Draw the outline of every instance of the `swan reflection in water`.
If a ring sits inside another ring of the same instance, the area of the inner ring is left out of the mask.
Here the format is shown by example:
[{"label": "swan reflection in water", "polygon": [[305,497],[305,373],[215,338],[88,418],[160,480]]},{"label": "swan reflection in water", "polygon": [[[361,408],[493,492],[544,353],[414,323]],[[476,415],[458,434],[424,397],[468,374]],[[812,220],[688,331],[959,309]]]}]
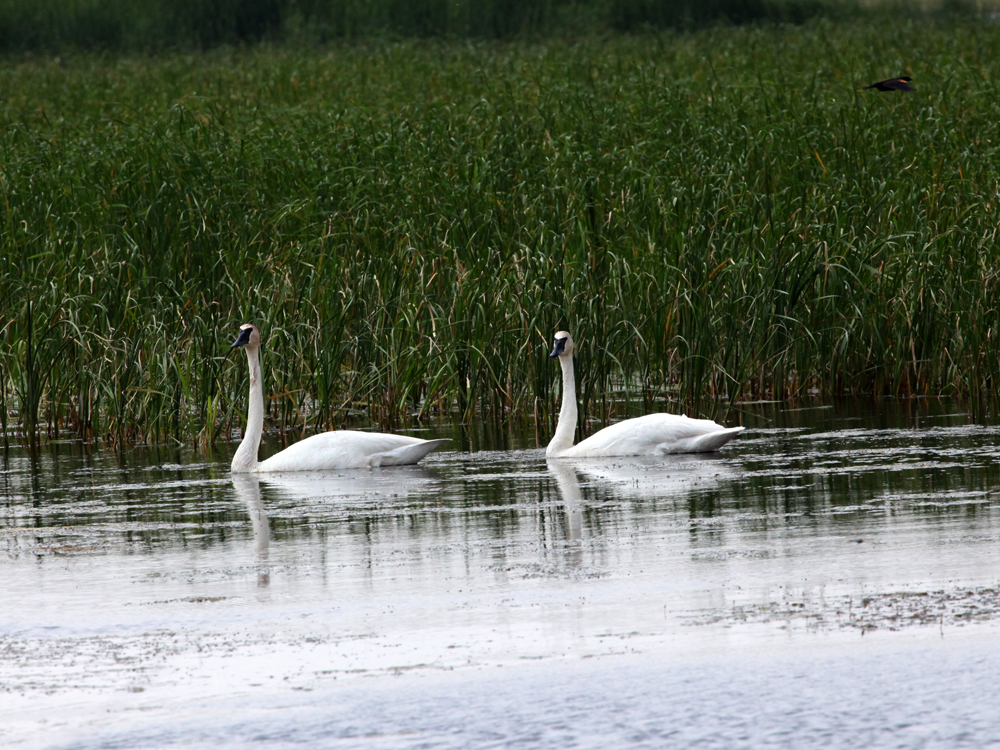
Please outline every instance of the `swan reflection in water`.
[{"label": "swan reflection in water", "polygon": [[328,507],[331,501],[366,501],[404,498],[412,494],[425,493],[439,486],[435,474],[420,466],[411,465],[394,467],[387,469],[364,469],[337,471],[271,473],[260,477],[270,496],[277,499],[293,501],[297,504],[321,501]]},{"label": "swan reflection in water", "polygon": [[549,472],[555,480],[560,495],[562,499],[566,522],[566,539],[569,544],[579,547],[582,539],[582,518],[583,498],[576,470],[572,462],[561,460],[551,460],[547,461]]},{"label": "swan reflection in water", "polygon": [[[268,582],[269,521],[261,499],[263,483],[272,515],[291,517],[314,516],[337,522],[363,509],[378,508],[380,513],[399,514],[406,506],[423,505],[430,498],[441,496],[442,484],[448,485],[446,495],[453,497],[452,491],[462,492],[431,467],[404,466],[387,469],[346,470],[337,472],[303,472],[233,475],[232,479],[237,495],[246,505],[253,528],[255,551],[261,569],[259,585],[266,586]],[[561,539],[561,563],[573,568],[582,567],[585,548],[584,509],[588,503],[605,504],[609,501],[676,500],[691,494],[713,489],[718,483],[737,476],[733,462],[718,454],[590,459],[547,459],[546,464],[562,505],[551,517],[563,528],[554,531],[553,539]],[[513,464],[509,470],[511,480],[518,474]]]},{"label": "swan reflection in water", "polygon": [[722,480],[734,478],[736,473],[730,460],[718,453],[702,454],[681,454],[658,457],[626,457],[611,459],[547,459],[547,466],[562,499],[565,511],[567,540],[579,544],[583,537],[583,484],[598,488],[601,493],[622,500],[676,499],[689,493],[713,488]]},{"label": "swan reflection in water", "polygon": [[676,498],[687,493],[712,488],[721,480],[734,478],[736,474],[731,459],[720,453],[704,453],[700,454],[679,454],[656,457],[630,457],[595,459],[549,459],[550,471],[553,464],[572,467],[584,480],[604,488],[621,499]]},{"label": "swan reflection in water", "polygon": [[262,501],[262,487],[267,495],[274,516],[308,514],[318,506],[326,513],[335,508],[354,507],[388,502],[397,503],[413,495],[425,495],[437,488],[439,481],[434,474],[420,466],[402,466],[389,469],[363,469],[342,471],[269,473],[265,475],[247,474],[232,474],[231,478],[238,498],[246,505],[253,529],[255,555],[260,569],[258,582],[263,588],[269,584],[268,556],[270,535],[269,518]]},{"label": "swan reflection in water", "polygon": [[260,489],[260,481],[256,476],[244,474],[233,474],[231,478],[237,496],[245,505],[250,518],[253,532],[255,557],[258,564],[258,586],[264,588],[269,585],[270,579],[268,562],[270,537],[270,529],[268,517],[263,505]]}]

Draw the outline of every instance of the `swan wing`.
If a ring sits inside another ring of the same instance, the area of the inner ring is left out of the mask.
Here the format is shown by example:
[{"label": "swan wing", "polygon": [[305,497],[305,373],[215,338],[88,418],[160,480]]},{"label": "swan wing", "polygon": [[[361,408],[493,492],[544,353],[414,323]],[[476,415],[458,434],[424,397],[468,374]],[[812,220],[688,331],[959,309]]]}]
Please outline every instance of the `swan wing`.
[{"label": "swan wing", "polygon": [[414,464],[445,440],[427,440],[399,435],[344,430],[321,433],[302,440],[277,453],[259,464],[257,472],[317,471],[359,468],[372,466]]},{"label": "swan wing", "polygon": [[439,439],[422,441],[418,443],[404,446],[372,456],[372,466],[393,466],[415,464],[440,445],[447,443],[448,439]]},{"label": "swan wing", "polygon": [[600,457],[658,455],[717,451],[745,428],[742,427],[726,428],[710,420],[689,418],[685,416],[660,413],[622,421],[603,429],[561,454],[568,457]]}]

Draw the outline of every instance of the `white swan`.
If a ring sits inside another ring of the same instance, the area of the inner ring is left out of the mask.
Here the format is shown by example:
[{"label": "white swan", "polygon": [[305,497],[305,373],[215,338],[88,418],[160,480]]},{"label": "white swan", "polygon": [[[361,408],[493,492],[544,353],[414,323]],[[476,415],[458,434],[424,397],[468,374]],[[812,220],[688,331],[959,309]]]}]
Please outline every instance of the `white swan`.
[{"label": "white swan", "polygon": [[244,347],[249,362],[250,380],[247,427],[244,437],[233,458],[231,467],[232,473],[265,472],[315,471],[368,467],[414,464],[447,440],[425,440],[407,436],[346,430],[321,433],[299,441],[262,462],[257,461],[258,450],[263,427],[263,393],[259,358],[260,332],[251,324],[244,324],[241,328],[239,337],[231,348]]},{"label": "white swan", "polygon": [[619,422],[599,431],[576,445],[573,444],[577,418],[576,393],[573,360],[574,343],[569,333],[561,331],[555,334],[555,345],[550,357],[559,357],[563,376],[563,396],[556,431],[546,450],[546,455],[550,458],[636,456],[717,451],[745,428],[741,427],[726,428],[712,421],[662,413],[648,415]]}]

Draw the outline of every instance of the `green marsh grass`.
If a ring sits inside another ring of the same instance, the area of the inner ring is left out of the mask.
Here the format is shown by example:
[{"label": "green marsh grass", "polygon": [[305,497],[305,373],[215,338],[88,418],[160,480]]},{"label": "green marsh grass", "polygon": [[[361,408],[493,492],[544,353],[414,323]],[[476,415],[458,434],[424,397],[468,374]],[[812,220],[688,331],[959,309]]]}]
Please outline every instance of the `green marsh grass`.
[{"label": "green marsh grass", "polygon": [[[792,398],[808,393],[977,395],[993,389],[997,366],[998,96],[1000,28],[954,19],[882,25],[822,22],[803,27],[752,27],[542,43],[402,42],[311,49],[274,46],[155,56],[76,55],[7,59],[0,67],[0,182],[3,233],[0,242],[0,418],[23,439],[75,436],[114,443],[215,441],[242,429],[246,362],[225,352],[242,322],[262,327],[270,424],[293,436],[367,419],[392,428],[426,417],[535,418],[541,443],[550,435],[559,373],[547,355],[552,332],[567,327],[580,343],[577,368],[583,413],[595,421],[661,407],[721,418],[739,399]],[[907,70],[919,90],[908,95],[861,93],[860,86]]]}]

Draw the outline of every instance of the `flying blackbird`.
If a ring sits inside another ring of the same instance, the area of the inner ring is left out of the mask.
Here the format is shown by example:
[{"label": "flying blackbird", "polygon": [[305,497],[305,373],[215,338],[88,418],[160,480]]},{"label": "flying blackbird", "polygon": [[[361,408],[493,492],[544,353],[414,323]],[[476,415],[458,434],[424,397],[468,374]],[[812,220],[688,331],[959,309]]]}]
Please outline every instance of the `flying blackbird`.
[{"label": "flying blackbird", "polygon": [[874,89],[880,92],[885,92],[897,90],[900,91],[911,91],[915,90],[913,86],[908,83],[913,79],[909,76],[899,76],[901,77],[892,78],[880,81],[868,86],[863,89]]}]

